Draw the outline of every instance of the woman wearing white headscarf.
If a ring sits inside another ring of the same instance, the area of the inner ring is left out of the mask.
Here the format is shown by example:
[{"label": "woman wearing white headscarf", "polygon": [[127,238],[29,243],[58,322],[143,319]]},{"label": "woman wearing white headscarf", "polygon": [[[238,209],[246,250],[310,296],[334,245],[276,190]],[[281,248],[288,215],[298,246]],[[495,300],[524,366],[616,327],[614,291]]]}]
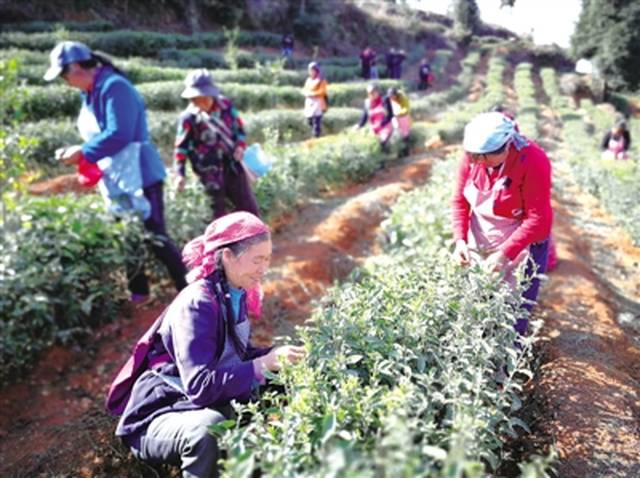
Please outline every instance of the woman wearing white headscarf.
[{"label": "woman wearing white headscarf", "polygon": [[314,138],[321,136],[321,128],[322,118],[328,107],[327,98],[327,82],[317,62],[311,62],[308,66],[308,71],[309,75],[305,82],[302,93],[305,97],[304,115],[307,119],[308,123],[312,130]]},{"label": "woman wearing white headscarf", "polygon": [[[465,127],[463,144],[465,154],[460,165],[453,203],[452,221],[456,245],[453,258],[460,264],[467,265],[472,262],[485,262],[492,270],[504,272],[506,280],[513,284],[513,271],[526,260],[526,275],[534,278],[523,296],[530,301],[524,306],[530,311],[539,291],[539,280],[533,276],[546,270],[548,247],[553,215],[550,198],[551,194],[551,166],[547,155],[540,147],[523,136],[518,132],[515,122],[498,111],[478,115]],[[522,335],[526,334],[529,320],[521,319],[516,324],[516,330]]]}]

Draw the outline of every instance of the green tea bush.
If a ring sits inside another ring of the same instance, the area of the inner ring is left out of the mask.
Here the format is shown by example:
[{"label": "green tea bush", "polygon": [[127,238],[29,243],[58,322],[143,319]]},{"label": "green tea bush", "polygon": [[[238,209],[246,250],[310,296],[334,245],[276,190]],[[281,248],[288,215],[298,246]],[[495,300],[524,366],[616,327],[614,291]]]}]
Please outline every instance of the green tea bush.
[{"label": "green tea bush", "polygon": [[54,22],[44,21],[35,21],[20,23],[8,23],[0,25],[0,31],[7,32],[11,31],[16,32],[32,33],[41,32],[53,32],[57,30],[61,27],[67,30],[73,31],[98,32],[112,31],[116,28],[113,23],[107,20],[94,20],[81,22],[71,21]]},{"label": "green tea bush", "polygon": [[514,321],[522,315],[517,298],[502,284],[479,269],[457,270],[446,252],[448,215],[449,181],[454,160],[437,165],[431,185],[407,196],[394,208],[389,222],[383,227],[388,237],[395,237],[387,247],[387,255],[373,259],[348,282],[335,287],[315,310],[309,326],[298,331],[308,353],[306,360],[269,378],[286,388],[286,394],[265,393],[257,404],[235,405],[243,421],[228,421],[213,428],[227,451],[223,476],[242,476],[259,469],[262,476],[387,476],[401,471],[402,476],[447,477],[485,477],[496,471],[502,458],[500,449],[508,435],[517,436],[517,427],[527,430],[527,425],[512,414],[521,406],[519,378],[532,375],[526,363],[532,340],[527,337],[523,351],[515,349]]},{"label": "green tea bush", "polygon": [[95,200],[94,195],[80,197],[70,196],[43,198],[23,197],[15,206],[12,216],[18,219],[12,224],[6,224],[0,243],[0,268],[3,276],[0,308],[3,312],[0,322],[0,383],[12,379],[30,363],[41,350],[56,340],[64,340],[77,332],[81,332],[111,319],[115,314],[126,289],[123,275],[125,258],[138,256],[139,252],[126,238],[142,237],[141,229],[126,220],[114,222]]},{"label": "green tea bush", "polygon": [[46,118],[56,118],[73,116],[76,117],[80,109],[81,103],[80,97],[77,91],[62,84],[53,84],[46,86],[36,86],[20,87],[19,91],[26,93],[20,108],[25,112],[24,120],[29,121],[34,121]]},{"label": "green tea bush", "polygon": [[514,88],[518,97],[517,120],[521,132],[530,139],[537,140],[539,136],[538,125],[539,107],[535,97],[535,87],[532,80],[532,64],[528,63],[521,63],[516,67],[514,79]]},{"label": "green tea bush", "polygon": [[21,68],[27,65],[40,65],[42,68],[44,73],[48,67],[49,61],[49,56],[47,52],[26,50],[27,49],[11,48],[6,49],[0,49],[0,60],[7,60],[11,58],[19,58]]},{"label": "green tea bush", "polygon": [[[141,56],[156,57],[159,51],[169,48],[181,49],[204,48],[219,48],[224,46],[226,40],[221,32],[214,32],[189,35],[161,32],[122,30],[94,32],[67,31],[64,35],[65,39],[83,42],[93,49],[102,51],[117,56]],[[60,39],[58,32],[25,33],[21,32],[2,32],[0,36],[0,48],[22,48],[30,50],[51,50]],[[238,40],[239,45],[254,46],[258,45],[279,47],[280,41],[277,35],[267,32],[240,32]]]}]

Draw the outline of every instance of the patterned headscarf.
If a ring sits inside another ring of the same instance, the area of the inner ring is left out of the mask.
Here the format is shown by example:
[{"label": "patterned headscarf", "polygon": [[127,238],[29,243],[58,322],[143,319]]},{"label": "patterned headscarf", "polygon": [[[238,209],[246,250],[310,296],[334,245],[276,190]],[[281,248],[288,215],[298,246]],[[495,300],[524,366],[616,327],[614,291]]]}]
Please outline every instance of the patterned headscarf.
[{"label": "patterned headscarf", "polygon": [[217,266],[216,261],[216,251],[227,245],[265,233],[269,232],[268,226],[253,214],[241,210],[224,216],[215,220],[208,226],[203,234],[190,241],[184,248],[182,254],[184,263],[190,271],[187,275],[187,282],[191,283],[214,272]]},{"label": "patterned headscarf", "polygon": [[467,153],[481,154],[490,153],[499,149],[512,139],[515,147],[519,150],[528,145],[528,140],[517,131],[516,123],[501,112],[489,112],[480,114],[471,120],[465,127],[464,132],[463,147]]}]

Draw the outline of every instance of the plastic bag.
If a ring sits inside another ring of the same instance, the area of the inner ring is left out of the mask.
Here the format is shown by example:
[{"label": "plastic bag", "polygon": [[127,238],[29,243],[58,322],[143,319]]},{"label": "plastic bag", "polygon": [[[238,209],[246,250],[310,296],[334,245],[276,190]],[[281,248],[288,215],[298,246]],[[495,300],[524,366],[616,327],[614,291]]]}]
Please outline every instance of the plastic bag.
[{"label": "plastic bag", "polygon": [[77,164],[77,177],[78,181],[82,186],[87,187],[92,187],[96,185],[100,180],[104,176],[102,171],[97,164],[89,162],[83,156]]}]

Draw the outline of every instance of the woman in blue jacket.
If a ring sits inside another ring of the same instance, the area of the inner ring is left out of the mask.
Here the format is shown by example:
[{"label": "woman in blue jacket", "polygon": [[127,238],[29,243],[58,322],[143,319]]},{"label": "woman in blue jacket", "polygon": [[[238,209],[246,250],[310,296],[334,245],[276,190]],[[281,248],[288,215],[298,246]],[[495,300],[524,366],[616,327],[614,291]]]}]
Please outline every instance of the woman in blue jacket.
[{"label": "woman in blue jacket", "polygon": [[247,314],[246,291],[257,286],[265,275],[270,263],[272,247],[269,229],[259,218],[245,211],[238,211],[217,219],[208,226],[204,234],[189,242],[183,251],[185,262],[190,270],[188,277],[189,285],[182,291],[139,341],[132,356],[119,373],[108,394],[107,407],[113,414],[122,414],[115,432],[138,458],[149,461],[178,464],[184,477],[202,477],[217,476],[216,466],[219,456],[216,439],[209,432],[208,427],[230,416],[229,401],[248,401],[261,383],[265,383],[264,370],[274,372],[280,369],[282,363],[295,363],[305,356],[303,347],[286,345],[271,349],[254,347],[250,340],[250,325]]},{"label": "woman in blue jacket", "polygon": [[[163,182],[167,172],[156,148],[150,140],[143,98],[126,77],[105,58],[93,52],[85,45],[79,42],[67,41],[57,44],[50,54],[50,67],[44,75],[44,80],[51,81],[60,77],[70,86],[82,91],[82,108],[78,123],[79,129],[95,129],[83,144],[63,148],[58,157],[64,164],[73,165],[83,161],[95,164],[103,158],[116,156],[131,144],[139,145],[134,157],[138,157],[143,193],[150,206],[144,217],[144,227],[155,236],[152,246],[154,253],[167,268],[178,291],[186,286],[185,276],[186,270],[179,251],[167,234],[164,218]],[[132,302],[144,302],[149,296],[149,286],[147,277],[138,265],[127,267]]]}]

